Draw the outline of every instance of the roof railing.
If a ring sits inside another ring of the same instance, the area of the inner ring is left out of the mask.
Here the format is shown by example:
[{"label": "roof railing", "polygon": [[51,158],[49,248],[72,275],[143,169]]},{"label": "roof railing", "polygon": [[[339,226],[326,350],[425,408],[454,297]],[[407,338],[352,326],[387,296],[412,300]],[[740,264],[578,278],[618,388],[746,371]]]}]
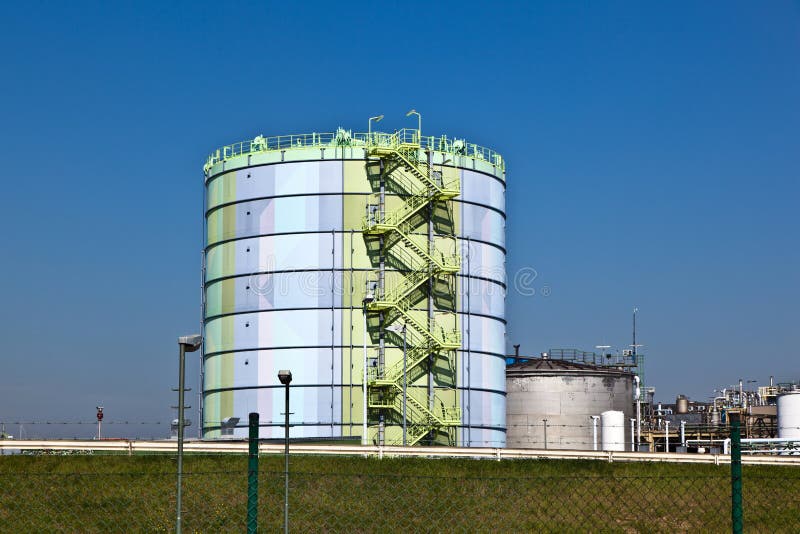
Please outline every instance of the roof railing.
[{"label": "roof railing", "polygon": [[453,155],[473,158],[485,161],[505,171],[505,162],[501,155],[491,149],[467,142],[460,138],[449,138],[445,136],[420,136],[417,129],[404,128],[392,133],[379,132],[363,133],[354,133],[350,130],[339,128],[334,132],[316,133],[265,137],[261,134],[250,140],[231,144],[220,148],[209,155],[204,166],[204,172],[207,173],[216,164],[242,155],[287,150],[313,148],[382,146],[393,147],[404,145],[419,144],[421,149],[428,149]]}]

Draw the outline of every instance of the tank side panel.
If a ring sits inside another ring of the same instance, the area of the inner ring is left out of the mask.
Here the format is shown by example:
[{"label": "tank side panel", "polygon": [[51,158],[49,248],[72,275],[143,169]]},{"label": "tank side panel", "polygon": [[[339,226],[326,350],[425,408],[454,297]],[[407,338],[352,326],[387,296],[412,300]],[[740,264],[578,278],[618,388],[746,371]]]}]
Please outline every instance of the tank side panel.
[{"label": "tank side panel", "polygon": [[506,447],[507,406],[504,356],[506,352],[505,325],[505,184],[494,177],[467,169],[461,169],[461,193],[456,202],[460,224],[457,233],[462,254],[462,266],[459,278],[459,311],[462,315],[462,362],[458,385],[462,390],[463,427],[461,434],[465,446]]},{"label": "tank side panel", "polygon": [[239,169],[219,176],[209,182],[206,275],[205,419],[206,437],[216,437],[220,421],[226,417],[240,417],[240,426],[233,435],[246,436],[247,412],[257,410],[261,415],[263,438],[282,436],[283,390],[276,377],[279,368],[291,369],[294,376],[292,387],[293,437],[326,437],[340,434],[342,382],[341,377],[341,292],[336,291],[342,282],[342,195],[341,161],[325,162],[306,162]]},{"label": "tank side panel", "polygon": [[[545,423],[547,427],[547,448],[564,449],[591,450],[593,446],[592,416],[598,416],[605,411],[616,409],[624,413],[626,421],[632,411],[631,404],[632,378],[612,378],[600,376],[543,374],[516,378],[512,375],[507,378],[508,441],[508,447],[545,448]],[[601,438],[600,426],[598,421],[598,446]]]}]

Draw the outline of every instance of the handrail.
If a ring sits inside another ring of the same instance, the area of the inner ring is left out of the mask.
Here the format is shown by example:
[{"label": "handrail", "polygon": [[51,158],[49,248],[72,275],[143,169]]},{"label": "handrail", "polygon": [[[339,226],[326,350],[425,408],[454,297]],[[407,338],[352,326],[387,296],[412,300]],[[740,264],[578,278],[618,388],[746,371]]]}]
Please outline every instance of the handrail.
[{"label": "handrail", "polygon": [[505,172],[505,162],[501,155],[491,149],[467,142],[463,139],[443,136],[419,136],[419,130],[405,128],[392,133],[381,132],[357,133],[339,128],[336,132],[284,135],[267,137],[260,135],[250,140],[238,142],[221,147],[208,155],[203,171],[207,174],[213,165],[242,155],[287,150],[313,148],[381,146],[390,147],[417,144],[423,149],[428,149],[457,156],[469,157],[489,162]]}]

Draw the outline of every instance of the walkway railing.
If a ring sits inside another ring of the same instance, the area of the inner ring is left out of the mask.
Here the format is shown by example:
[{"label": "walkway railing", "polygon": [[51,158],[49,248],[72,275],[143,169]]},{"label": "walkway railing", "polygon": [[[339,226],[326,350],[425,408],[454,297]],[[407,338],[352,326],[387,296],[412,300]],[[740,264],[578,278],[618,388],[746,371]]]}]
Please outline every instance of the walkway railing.
[{"label": "walkway railing", "polygon": [[[260,135],[253,139],[223,146],[209,155],[204,166],[204,172],[208,172],[217,163],[247,154],[311,148],[384,146],[398,146],[405,143],[415,143],[419,136],[418,129],[402,129],[392,133],[379,132],[363,133],[354,133],[340,128],[335,132],[330,132],[273,136],[267,137]],[[442,135],[438,137],[434,136],[424,136],[418,141],[422,149],[429,149],[452,155],[469,157],[488,162],[505,172],[505,163],[501,155],[491,149],[457,138]]]}]

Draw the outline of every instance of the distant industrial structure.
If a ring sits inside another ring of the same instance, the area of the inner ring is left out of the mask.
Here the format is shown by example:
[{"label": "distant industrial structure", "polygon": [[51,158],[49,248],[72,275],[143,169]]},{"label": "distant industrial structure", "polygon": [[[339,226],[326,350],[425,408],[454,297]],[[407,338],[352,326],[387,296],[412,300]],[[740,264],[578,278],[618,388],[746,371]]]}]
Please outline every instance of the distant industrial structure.
[{"label": "distant industrial structure", "polygon": [[382,115],[369,119],[367,134],[340,129],[333,132],[256,138],[215,150],[205,163],[204,339],[202,377],[202,435],[206,438],[245,438],[249,411],[261,413],[261,438],[282,437],[283,388],[276,379],[279,368],[293,372],[291,437],[393,445],[422,443],[502,447],[506,444],[505,376],[505,163],[499,154],[459,138],[422,135],[420,114],[412,109],[418,127],[390,133],[371,131]]},{"label": "distant industrial structure", "polygon": [[800,384],[792,382],[776,384],[771,377],[769,385],[749,389],[744,386],[756,382],[740,380],[738,385],[716,390],[712,402],[697,402],[681,394],[671,403],[654,402],[655,388],[644,386],[643,354],[628,350],[618,353],[580,351],[573,349],[552,349],[535,357],[521,356],[517,345],[515,354],[506,357],[508,447],[584,450],[625,450],[663,452],[728,453],[731,420],[740,421],[745,453],[800,454]]}]

